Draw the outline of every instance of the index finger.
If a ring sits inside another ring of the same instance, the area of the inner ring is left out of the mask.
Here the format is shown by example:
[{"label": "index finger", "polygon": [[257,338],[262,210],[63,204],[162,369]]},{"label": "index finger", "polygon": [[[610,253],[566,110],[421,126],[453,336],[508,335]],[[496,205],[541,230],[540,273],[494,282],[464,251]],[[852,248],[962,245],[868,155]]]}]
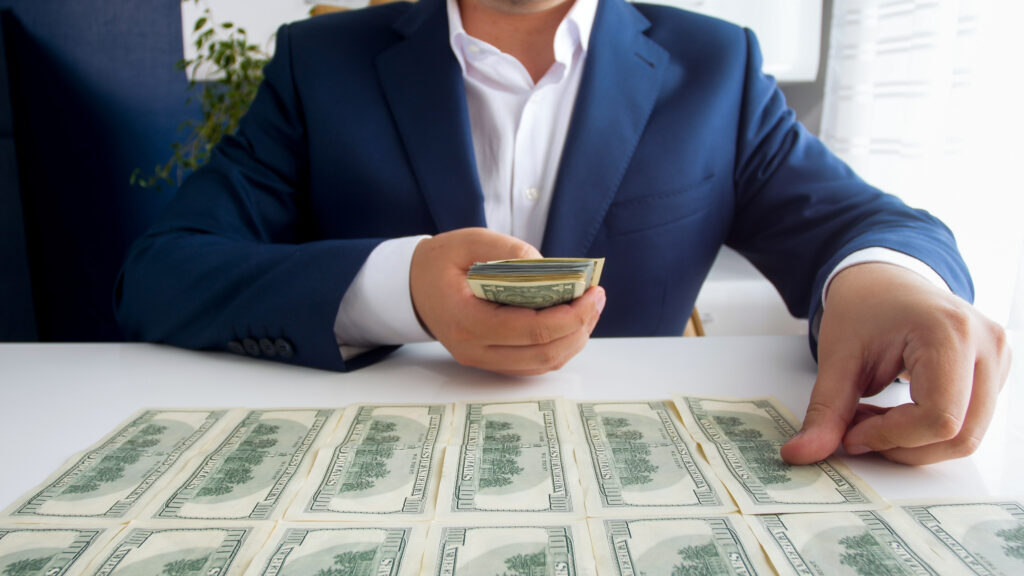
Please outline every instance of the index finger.
[{"label": "index finger", "polygon": [[481,305],[474,315],[471,329],[479,340],[490,345],[515,346],[530,346],[547,344],[564,337],[592,323],[603,309],[606,299],[605,290],[598,285],[590,288],[580,297],[569,303],[538,310],[497,304],[473,298]]},{"label": "index finger", "polygon": [[973,378],[975,356],[970,349],[958,344],[950,346],[927,342],[923,350],[908,349],[905,353],[910,379],[911,403],[897,406],[878,416],[867,418],[850,429],[843,442],[849,452],[854,454],[898,448],[913,448],[948,440],[957,436],[963,426],[970,402]]}]

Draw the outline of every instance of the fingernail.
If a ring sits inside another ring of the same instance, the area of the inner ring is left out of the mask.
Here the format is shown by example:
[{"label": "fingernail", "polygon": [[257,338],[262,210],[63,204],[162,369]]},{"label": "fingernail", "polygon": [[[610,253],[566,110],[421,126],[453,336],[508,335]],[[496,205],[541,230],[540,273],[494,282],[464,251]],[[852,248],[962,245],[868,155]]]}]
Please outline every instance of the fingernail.
[{"label": "fingernail", "polygon": [[598,297],[597,304],[597,309],[600,314],[603,310],[606,303],[606,294],[602,290]]},{"label": "fingernail", "polygon": [[873,451],[869,447],[861,445],[856,446],[852,446],[847,449],[847,453],[851,455],[860,455]]}]

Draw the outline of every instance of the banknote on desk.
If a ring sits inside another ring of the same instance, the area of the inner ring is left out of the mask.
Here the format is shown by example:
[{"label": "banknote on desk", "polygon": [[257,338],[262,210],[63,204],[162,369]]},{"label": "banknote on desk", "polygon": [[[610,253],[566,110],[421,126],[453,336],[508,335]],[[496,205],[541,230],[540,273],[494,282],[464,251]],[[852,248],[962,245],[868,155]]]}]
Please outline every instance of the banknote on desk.
[{"label": "banknote on desk", "polygon": [[428,523],[388,523],[380,524],[305,522],[300,523],[278,522],[268,541],[250,565],[245,576],[291,576],[302,575],[335,576],[359,575],[390,576],[419,576]]},{"label": "banknote on desk", "polygon": [[635,518],[631,519],[588,518],[598,572],[601,576],[674,575],[742,576],[775,576],[760,545],[741,516],[737,514],[718,516],[696,517]]},{"label": "banknote on desk", "polygon": [[194,457],[205,453],[222,438],[225,430],[229,430],[246,415],[246,411],[238,409],[159,409],[141,410],[87,450],[73,457],[53,475],[9,507],[2,515],[17,523],[74,523],[78,525],[105,524],[112,520],[123,522],[138,517],[141,508],[165,492],[166,488]]},{"label": "banknote on desk", "polygon": [[202,521],[176,522],[142,522],[132,521],[94,558],[85,574],[89,576],[133,576],[159,574],[170,575],[241,576],[265,543],[274,526],[274,522],[208,522]]},{"label": "banknote on desk", "polygon": [[324,444],[315,460],[309,476],[286,513],[286,519],[294,521],[423,521],[433,517],[444,447],[447,443],[452,407],[449,403],[433,404],[360,404],[347,407],[334,434]]},{"label": "banknote on desk", "polygon": [[427,539],[420,576],[542,575],[561,576],[597,576],[588,529],[583,520],[553,523],[542,520],[507,525],[497,522],[436,522],[432,524]]},{"label": "banknote on desk", "polygon": [[684,425],[704,451],[713,469],[728,489],[744,514],[765,514],[880,509],[888,506],[882,498],[835,456],[807,466],[793,466],[781,459],[780,447],[800,429],[799,421],[773,398],[738,399],[687,397],[675,397],[675,401]]},{"label": "banknote on desk", "polygon": [[945,552],[952,562],[962,565],[971,574],[979,575],[1006,576],[1024,574],[1024,499],[1005,498],[1001,499],[987,499],[930,501],[920,500],[893,503],[908,516],[910,522],[919,527],[927,534],[926,541],[936,552]]},{"label": "banknote on desk", "polygon": [[538,309],[569,302],[581,296],[589,287],[599,285],[605,259],[575,258],[545,258],[541,259],[526,259],[504,260],[473,264],[467,275],[467,282],[476,297],[500,304]]},{"label": "banknote on desk", "polygon": [[514,520],[529,517],[530,521],[577,520],[585,517],[582,493],[562,401],[555,399],[537,399],[524,401],[456,403],[451,444],[447,447],[435,519]]},{"label": "banknote on desk", "polygon": [[745,520],[763,547],[780,576],[830,576],[838,574],[878,575],[889,574],[932,576],[963,576],[971,574],[950,555],[931,547],[924,532],[911,525],[896,508],[884,510],[744,516]]},{"label": "banknote on desk", "polygon": [[604,402],[566,401],[570,414],[570,428],[576,437],[574,445],[585,493],[588,516],[599,517],[702,516],[726,514],[737,510],[734,502],[682,425],[671,401],[626,401]]},{"label": "banknote on desk", "polygon": [[64,526],[19,524],[6,524],[0,521],[0,574],[7,576],[27,576],[44,575],[75,576],[86,574],[86,570],[94,557],[123,529],[123,525],[114,523],[107,526],[82,527],[71,525]]},{"label": "banknote on desk", "polygon": [[248,411],[243,419],[223,435],[223,440],[202,458],[196,458],[171,484],[171,490],[154,499],[138,517],[165,520],[276,520],[282,517],[287,507],[307,477],[317,450],[337,425],[341,412],[330,409],[275,409]]}]

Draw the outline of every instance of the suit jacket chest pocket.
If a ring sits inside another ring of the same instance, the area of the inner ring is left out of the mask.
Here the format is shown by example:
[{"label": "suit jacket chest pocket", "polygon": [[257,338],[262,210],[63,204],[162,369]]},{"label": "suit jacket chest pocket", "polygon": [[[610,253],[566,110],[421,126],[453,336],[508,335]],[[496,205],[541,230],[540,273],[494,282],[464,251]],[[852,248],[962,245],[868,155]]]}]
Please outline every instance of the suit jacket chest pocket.
[{"label": "suit jacket chest pocket", "polygon": [[715,175],[711,174],[697,181],[670,189],[653,190],[649,193],[631,196],[612,203],[605,217],[605,225],[609,238],[648,231],[672,225],[699,215],[710,207],[714,198],[714,187]]}]

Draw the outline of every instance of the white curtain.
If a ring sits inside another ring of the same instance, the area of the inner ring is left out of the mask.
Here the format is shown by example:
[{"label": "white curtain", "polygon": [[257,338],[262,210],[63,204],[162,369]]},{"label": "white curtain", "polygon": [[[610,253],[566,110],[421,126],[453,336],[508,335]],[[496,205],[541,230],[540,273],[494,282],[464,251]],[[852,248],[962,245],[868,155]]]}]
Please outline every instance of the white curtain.
[{"label": "white curtain", "polygon": [[974,278],[977,307],[994,320],[1014,328],[1024,328],[1024,272],[1024,96],[1024,46],[1016,39],[1024,22],[1024,3],[1012,0],[835,0],[830,42],[821,133],[823,140],[869,182],[942,219],[953,231]]}]

